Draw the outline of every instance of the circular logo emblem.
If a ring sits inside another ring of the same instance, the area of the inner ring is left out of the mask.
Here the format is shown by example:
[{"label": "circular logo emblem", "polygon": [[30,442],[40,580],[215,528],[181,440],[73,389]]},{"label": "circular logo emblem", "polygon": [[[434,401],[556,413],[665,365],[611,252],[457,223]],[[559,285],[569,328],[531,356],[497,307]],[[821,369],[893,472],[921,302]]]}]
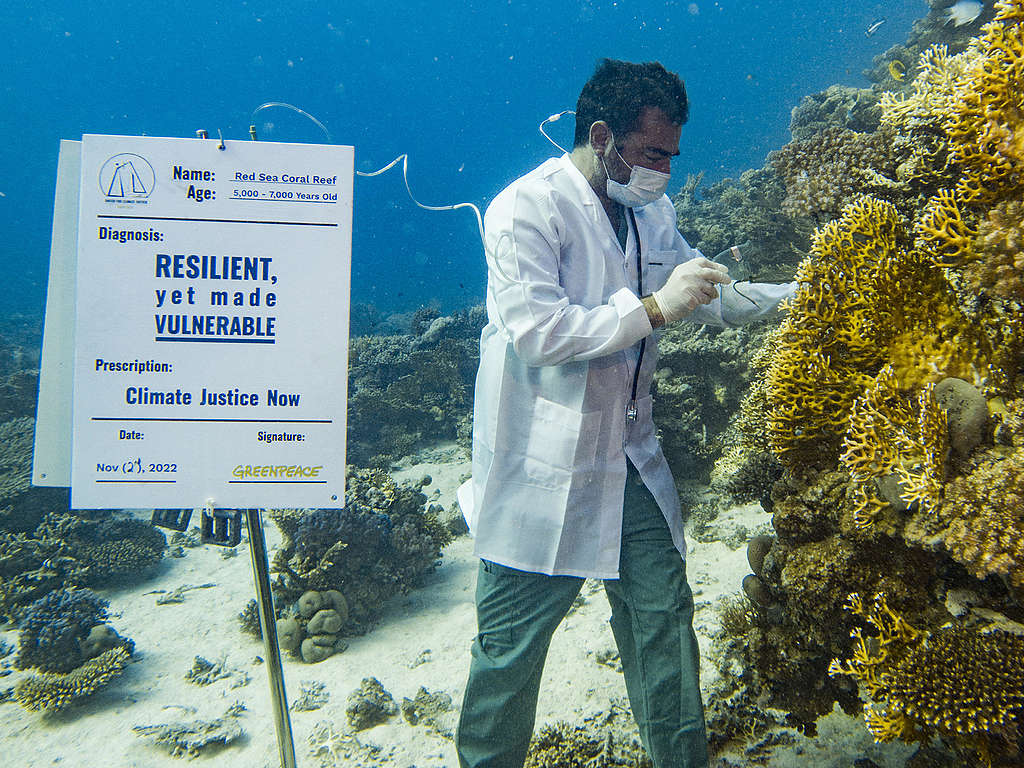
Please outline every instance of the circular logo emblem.
[{"label": "circular logo emblem", "polygon": [[137,200],[147,198],[151,193],[155,185],[155,172],[150,163],[140,155],[129,153],[121,153],[108,159],[101,168],[99,175],[99,184],[102,194],[109,199],[118,200]]}]

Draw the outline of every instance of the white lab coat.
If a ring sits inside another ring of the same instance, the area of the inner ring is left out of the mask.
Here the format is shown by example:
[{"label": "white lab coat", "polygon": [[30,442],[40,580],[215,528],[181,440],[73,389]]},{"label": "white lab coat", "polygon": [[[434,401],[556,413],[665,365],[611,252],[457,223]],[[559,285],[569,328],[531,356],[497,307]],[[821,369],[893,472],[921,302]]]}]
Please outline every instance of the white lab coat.
[{"label": "white lab coat", "polygon": [[[499,193],[484,215],[488,270],[487,303],[488,323],[482,332],[474,411],[471,520],[476,556],[518,569],[555,575],[602,578],[617,578],[627,455],[660,506],[680,555],[685,555],[683,524],[675,484],[655,434],[649,391],[658,353],[647,313],[638,297],[636,238],[631,226],[624,254],[599,199],[567,155],[546,162]],[[662,287],[674,266],[702,254],[689,246],[676,229],[676,212],[667,197],[634,211],[641,245],[642,296]],[[743,322],[771,312],[792,287],[767,286],[770,296],[758,295],[761,310],[744,313]],[[689,321],[727,326],[719,299],[689,315]],[[647,338],[636,387],[637,419],[627,420],[640,341]]]}]

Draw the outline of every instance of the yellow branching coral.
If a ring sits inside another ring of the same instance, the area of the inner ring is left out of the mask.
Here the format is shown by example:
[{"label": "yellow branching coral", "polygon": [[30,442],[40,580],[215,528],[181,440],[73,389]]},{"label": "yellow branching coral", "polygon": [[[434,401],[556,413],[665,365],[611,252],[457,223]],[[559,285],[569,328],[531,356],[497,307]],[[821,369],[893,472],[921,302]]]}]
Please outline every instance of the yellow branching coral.
[{"label": "yellow branching coral", "polygon": [[917,504],[924,511],[932,511],[941,503],[945,472],[945,462],[949,452],[949,439],[946,412],[937,404],[934,394],[934,384],[927,384],[918,397],[918,413],[916,434],[909,441],[912,446],[910,457],[906,457],[894,468],[901,483],[900,497],[909,505]]},{"label": "yellow branching coral", "polygon": [[766,373],[767,399],[771,412],[768,424],[768,442],[781,459],[819,450],[822,444],[836,443],[846,429],[851,404],[883,362],[893,324],[890,303],[879,299],[894,292],[882,284],[894,274],[893,265],[905,260],[905,234],[893,205],[864,196],[846,207],[841,218],[816,231],[810,256],[801,263],[797,275],[799,285],[780,330],[771,363]]},{"label": "yellow branching coral", "polygon": [[938,734],[961,749],[973,751],[987,762],[1003,748],[1013,748],[1005,736],[1015,733],[1024,716],[1024,637],[999,631],[986,633],[953,624],[929,633],[913,627],[887,605],[884,595],[878,594],[869,606],[855,593],[847,603],[848,609],[874,626],[874,635],[866,637],[860,628],[853,629],[853,654],[846,663],[834,658],[828,670],[831,676],[847,675],[856,679],[869,700],[865,709],[865,723],[877,741],[924,741]]},{"label": "yellow branching coral", "polygon": [[55,711],[65,708],[77,699],[90,695],[123,672],[130,657],[129,651],[122,645],[105,652],[68,673],[50,673],[34,674],[21,680],[14,689],[14,697],[24,708],[33,711]]},{"label": "yellow branching coral", "polygon": [[960,54],[950,56],[945,45],[935,45],[925,50],[920,57],[917,76],[912,83],[912,92],[909,96],[896,93],[883,93],[879,103],[882,113],[882,122],[896,130],[894,146],[904,157],[896,174],[905,182],[926,185],[955,178],[950,165],[950,155],[943,127],[946,119],[960,97],[958,87],[963,81],[972,63],[980,54],[974,45]]},{"label": "yellow branching coral", "polygon": [[914,409],[908,399],[900,396],[896,379],[891,366],[885,366],[875,378],[874,383],[854,402],[849,427],[844,442],[844,451],[840,458],[855,480],[864,480],[887,475],[893,472],[899,463],[902,454],[914,448],[914,442],[909,436],[911,426],[916,420]]},{"label": "yellow branching coral", "polygon": [[[848,452],[847,465],[857,475],[866,476],[862,462],[881,462],[886,472],[895,471],[895,454],[885,458],[885,448],[878,444],[881,435],[865,435],[896,415],[876,401],[865,401],[857,413],[853,401],[871,386],[884,364],[892,366],[882,400],[913,391],[950,376],[974,380],[979,369],[987,372],[988,355],[984,336],[965,321],[939,268],[906,244],[906,234],[893,205],[865,196],[846,207],[841,218],[815,231],[810,257],[802,262],[797,273],[799,286],[772,346],[771,361],[765,373],[765,395],[769,411],[767,430],[769,445],[782,461],[791,465],[806,457],[822,458],[838,447],[852,420],[857,422],[852,443],[860,446],[861,456]],[[934,498],[934,482],[924,486],[925,477],[909,469],[908,480],[922,495]],[[919,431],[920,404],[906,406],[907,434]],[[920,435],[911,441],[924,456]],[[870,410],[878,413],[869,424],[866,419]],[[934,466],[927,477],[935,477]]]},{"label": "yellow branching coral", "polygon": [[855,527],[865,531],[875,525],[879,515],[890,507],[889,503],[877,495],[877,490],[873,481],[860,481],[855,484],[853,494],[853,502],[852,519]]},{"label": "yellow branching coral", "polygon": [[991,201],[1024,188],[1024,106],[1021,101],[1024,85],[1024,0],[1000,0],[994,21],[983,27],[983,33],[976,43],[977,54],[954,88],[956,96],[949,108],[943,127],[950,137],[951,159],[961,170],[957,189],[965,201]]},{"label": "yellow branching coral", "polygon": [[917,247],[930,256],[936,265],[944,267],[955,267],[962,266],[976,258],[973,243],[977,230],[964,221],[962,211],[954,192],[946,189],[940,189],[937,194],[930,199],[922,215],[915,225],[916,243]]},{"label": "yellow branching coral", "polygon": [[926,384],[916,399],[901,395],[891,366],[885,366],[868,389],[855,401],[840,460],[858,483],[854,493],[854,524],[865,529],[886,506],[868,480],[882,480],[891,475],[898,481],[899,497],[906,506],[916,505],[926,511],[932,511],[941,503],[949,441],[946,413],[939,407],[934,395],[934,384]]}]

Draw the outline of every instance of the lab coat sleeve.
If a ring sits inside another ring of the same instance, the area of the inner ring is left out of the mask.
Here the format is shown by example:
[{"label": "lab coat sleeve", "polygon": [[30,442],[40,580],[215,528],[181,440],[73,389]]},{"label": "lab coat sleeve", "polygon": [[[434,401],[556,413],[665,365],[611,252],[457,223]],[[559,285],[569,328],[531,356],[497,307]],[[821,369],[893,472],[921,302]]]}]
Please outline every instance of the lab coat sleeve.
[{"label": "lab coat sleeve", "polygon": [[[718,287],[719,297],[705,305],[700,305],[685,318],[686,322],[727,327],[736,327],[776,316],[781,302],[794,294],[797,286],[796,282],[780,284],[768,283],[755,283],[745,281]],[[675,248],[680,255],[679,264],[704,255],[688,244],[677,230],[675,236]]]},{"label": "lab coat sleeve", "polygon": [[546,366],[598,358],[630,347],[653,331],[643,304],[631,290],[623,288],[612,294],[604,304],[592,307],[571,303],[559,281],[560,253],[564,239],[564,223],[554,209],[549,196],[533,190],[510,189],[493,202],[485,215],[485,243],[487,254],[489,293],[500,325],[510,338],[517,356],[529,366]]}]

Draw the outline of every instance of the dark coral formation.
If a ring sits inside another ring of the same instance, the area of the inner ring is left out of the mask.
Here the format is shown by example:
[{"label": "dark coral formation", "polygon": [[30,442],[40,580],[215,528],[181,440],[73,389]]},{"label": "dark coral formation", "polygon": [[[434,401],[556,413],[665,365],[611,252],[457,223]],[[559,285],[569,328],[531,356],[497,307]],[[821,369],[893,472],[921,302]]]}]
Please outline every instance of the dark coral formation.
[{"label": "dark coral formation", "polygon": [[[0,619],[18,622],[30,604],[55,589],[121,584],[145,573],[161,560],[166,546],[164,535],[149,524],[117,512],[73,512],[69,510],[69,498],[67,489],[31,487],[34,420],[23,413],[27,409],[34,410],[35,378],[22,373],[8,377],[7,383],[0,382],[0,401],[5,385],[20,395],[11,399],[13,418],[0,424]],[[23,402],[17,398],[30,399],[34,402]]]},{"label": "dark coral formation", "polygon": [[769,155],[769,162],[785,183],[786,195],[782,202],[782,210],[793,217],[810,217],[819,223],[836,217],[847,204],[866,191],[883,196],[896,186],[895,178],[897,162],[891,130],[862,133],[835,126],[828,126],[802,140],[796,140]]},{"label": "dark coral formation", "polygon": [[361,680],[360,688],[350,693],[347,701],[346,714],[349,725],[356,731],[364,730],[385,722],[398,713],[398,708],[391,694],[387,692],[376,678],[371,677]]},{"label": "dark coral formation", "polygon": [[15,666],[23,669],[32,668],[40,670],[42,674],[32,674],[20,679],[14,690],[14,699],[30,711],[57,711],[105,686],[123,671],[134,649],[134,642],[122,637],[111,627],[105,624],[108,602],[87,589],[58,589],[31,604],[22,622]]},{"label": "dark coral formation", "polygon": [[49,672],[67,672],[81,665],[88,657],[83,645],[93,628],[102,624],[107,618],[108,602],[89,590],[75,588],[55,590],[29,606],[21,627],[16,665],[21,669],[32,667]]},{"label": "dark coral formation", "polygon": [[767,281],[789,279],[797,260],[791,246],[806,249],[808,229],[779,211],[785,191],[782,181],[772,169],[744,171],[739,180],[725,179],[706,188],[701,187],[702,175],[690,176],[683,188],[673,199],[677,215],[677,226],[689,244],[710,258],[735,245],[742,245],[743,264],[740,278]]},{"label": "dark coral formation", "polygon": [[410,334],[356,337],[351,340],[349,360],[348,462],[360,466],[384,466],[426,444],[455,439],[459,422],[472,411],[472,393],[478,359],[479,334],[485,322],[483,307],[477,307],[448,316],[432,311],[422,311],[414,315]]},{"label": "dark coral formation", "polygon": [[753,375],[749,359],[767,331],[765,325],[733,329],[711,329],[683,324],[667,329],[659,344],[659,369],[655,372],[654,399],[654,418],[662,432],[662,447],[677,477],[695,480],[706,478],[712,464],[727,445],[732,436],[726,432],[731,414],[737,410],[744,387],[751,383]]},{"label": "dark coral formation", "polygon": [[66,510],[68,502],[67,491],[49,489],[32,489],[12,501],[11,511],[6,519],[0,517],[0,615],[12,621],[18,621],[29,604],[56,588],[125,584],[144,575],[161,561],[166,544],[164,534],[145,522],[106,511],[93,513],[73,513]]}]

